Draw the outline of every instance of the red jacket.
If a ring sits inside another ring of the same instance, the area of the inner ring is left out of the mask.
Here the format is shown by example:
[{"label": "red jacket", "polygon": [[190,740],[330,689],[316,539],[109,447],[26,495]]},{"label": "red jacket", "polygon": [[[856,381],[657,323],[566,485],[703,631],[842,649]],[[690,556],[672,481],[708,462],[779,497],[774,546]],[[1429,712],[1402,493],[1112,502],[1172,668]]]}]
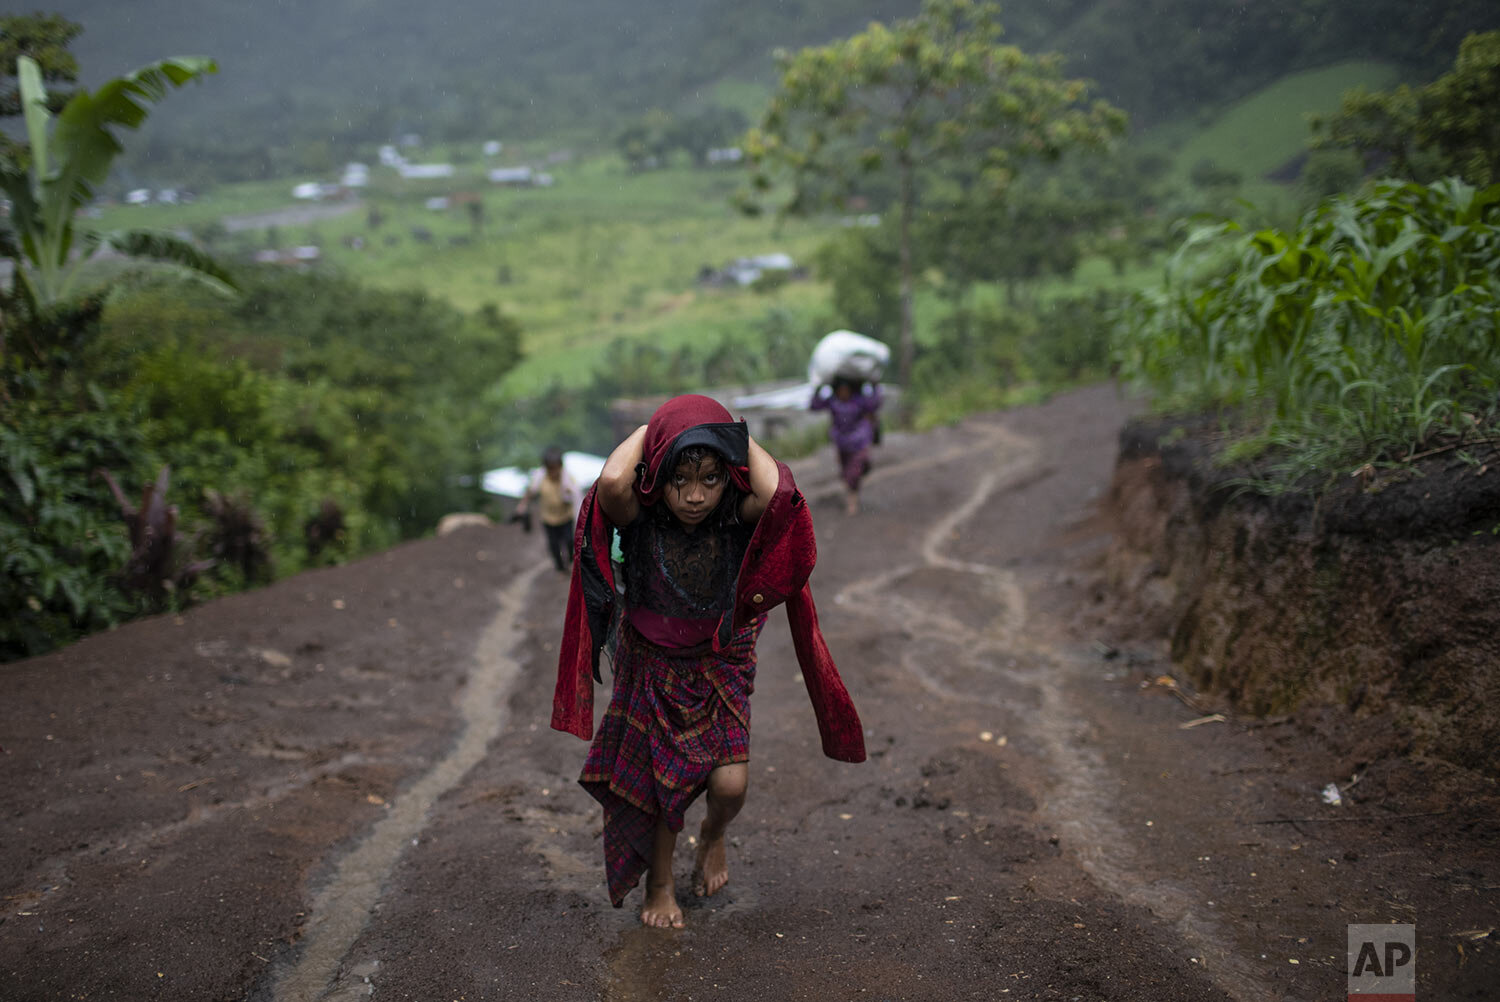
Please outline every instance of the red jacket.
[{"label": "red jacket", "polygon": [[[808,507],[785,464],[779,463],[779,484],[756,524],[737,581],[733,629],[785,602],[796,655],[815,713],[825,755],[841,761],[859,762],[865,759],[862,725],[821,634],[808,580],[816,560],[816,545]],[[597,485],[586,494],[575,530],[575,559],[560,652],[551,726],[589,740],[593,732],[593,685],[598,673],[599,656],[617,597],[610,556],[609,521],[596,501]]]}]

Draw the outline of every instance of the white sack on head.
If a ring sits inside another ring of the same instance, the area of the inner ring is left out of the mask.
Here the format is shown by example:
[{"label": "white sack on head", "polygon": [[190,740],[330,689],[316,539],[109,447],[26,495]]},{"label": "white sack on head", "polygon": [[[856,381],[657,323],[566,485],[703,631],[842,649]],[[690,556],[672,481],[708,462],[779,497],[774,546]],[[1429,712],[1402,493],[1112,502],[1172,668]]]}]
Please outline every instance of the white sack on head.
[{"label": "white sack on head", "polygon": [[832,382],[836,378],[845,378],[857,381],[874,381],[880,379],[890,359],[890,348],[878,340],[847,330],[837,330],[824,336],[813,350],[808,369],[808,381],[816,385]]}]

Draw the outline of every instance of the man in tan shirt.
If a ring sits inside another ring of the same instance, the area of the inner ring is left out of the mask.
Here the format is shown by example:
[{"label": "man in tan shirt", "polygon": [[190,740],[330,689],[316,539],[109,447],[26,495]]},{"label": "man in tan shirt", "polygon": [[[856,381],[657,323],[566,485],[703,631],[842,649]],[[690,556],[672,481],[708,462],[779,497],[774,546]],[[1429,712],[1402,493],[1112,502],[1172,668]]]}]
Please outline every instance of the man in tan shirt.
[{"label": "man in tan shirt", "polygon": [[577,484],[564,468],[561,450],[554,446],[546,449],[542,456],[543,466],[534,471],[525,493],[516,506],[516,516],[522,516],[526,514],[533,499],[537,499],[540,519],[547,539],[548,550],[557,569],[563,572],[570,571],[573,558],[573,538],[577,507],[582,496]]}]

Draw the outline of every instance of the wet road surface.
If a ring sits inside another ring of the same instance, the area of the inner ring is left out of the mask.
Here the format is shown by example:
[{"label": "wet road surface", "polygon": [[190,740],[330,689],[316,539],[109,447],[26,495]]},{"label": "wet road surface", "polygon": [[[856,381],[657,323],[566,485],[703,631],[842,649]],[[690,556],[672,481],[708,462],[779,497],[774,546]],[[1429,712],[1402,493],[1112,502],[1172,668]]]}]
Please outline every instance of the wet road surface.
[{"label": "wet road surface", "polygon": [[[1207,716],[1167,690],[1138,684],[1163,668],[1152,651],[1101,654],[1086,608],[1100,601],[1099,558],[1109,538],[1099,511],[1126,406],[1106,386],[919,437],[892,435],[878,453],[860,516],[846,518],[826,455],[794,467],[813,505],[821,556],[813,581],[825,635],[865,722],[870,760],[855,766],[824,759],[781,613],[760,640],[748,804],[731,829],[730,885],[710,900],[685,898],[686,930],[639,928],[639,892],[613,910],[604,889],[598,807],[575,783],[586,745],[547,728],[566,581],[547,566],[538,541],[507,528],[471,530],[112,634],[8,670],[14,701],[6,712],[0,998],[317,999],[1053,999],[1070,1001],[1323,999],[1343,993],[1346,923],[1414,920],[1432,929],[1446,917],[1401,911],[1399,830],[1390,861],[1350,862],[1324,826],[1270,823],[1315,811],[1309,776],[1289,767],[1253,728]],[[700,802],[679,844],[679,890],[685,890]],[[1480,986],[1495,958],[1479,958],[1447,984]],[[1485,873],[1461,908],[1489,908]]]}]

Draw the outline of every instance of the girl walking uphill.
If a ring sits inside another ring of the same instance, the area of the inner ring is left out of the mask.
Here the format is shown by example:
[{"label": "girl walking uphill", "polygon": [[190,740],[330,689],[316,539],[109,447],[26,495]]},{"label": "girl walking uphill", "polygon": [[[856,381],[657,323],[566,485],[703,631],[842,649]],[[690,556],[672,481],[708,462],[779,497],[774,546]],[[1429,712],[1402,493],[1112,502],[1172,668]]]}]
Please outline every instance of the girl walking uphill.
[{"label": "girl walking uphill", "polygon": [[877,440],[877,413],[884,399],[879,385],[838,377],[831,384],[820,387],[810,402],[810,409],[830,411],[830,438],[836,448],[840,473],[846,485],[846,511],[850,516],[859,513],[859,485],[869,469],[869,449]]},{"label": "girl walking uphill", "polygon": [[[640,920],[647,926],[682,928],[671,861],[687,807],[704,791],[708,797],[692,874],[695,894],[712,895],[729,881],[724,831],[744,803],[748,780],[750,713],[758,638],[769,610],[784,602],[800,668],[813,704],[825,755],[853,763],[865,759],[860,721],[821,636],[807,579],[817,556],[810,515],[787,467],[773,459],[721,405],[706,396],[688,395],[671,399],[611,454],[597,482],[586,495],[577,525],[577,550],[561,648],[551,726],[592,741],[579,783],[603,805],[605,866],[611,902],[618,907],[644,874],[647,878]],[[612,698],[596,736],[593,732],[592,701],[600,654],[615,623]],[[624,561],[619,591],[610,557],[610,528],[619,529]]]}]

